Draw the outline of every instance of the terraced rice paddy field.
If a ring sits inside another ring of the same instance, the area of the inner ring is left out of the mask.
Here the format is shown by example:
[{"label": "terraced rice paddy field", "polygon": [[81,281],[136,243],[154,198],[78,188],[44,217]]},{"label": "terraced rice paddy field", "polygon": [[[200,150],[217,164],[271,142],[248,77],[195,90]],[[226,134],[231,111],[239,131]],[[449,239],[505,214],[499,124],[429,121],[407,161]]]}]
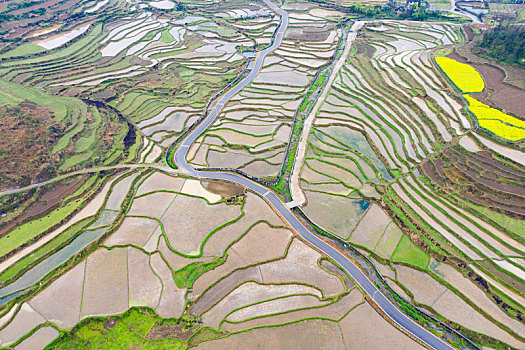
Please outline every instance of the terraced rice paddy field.
[{"label": "terraced rice paddy field", "polygon": [[[12,142],[1,141],[0,204],[0,346],[19,349],[124,347],[129,348],[387,348],[420,349],[424,346],[394,325],[347,272],[290,228],[263,197],[235,183],[189,178],[164,157],[213,106],[212,97],[232,88],[253,68],[253,58],[272,43],[281,18],[263,2],[227,1],[100,1],[60,3],[75,20],[45,18],[40,26],[10,33],[22,39],[0,48],[0,129],[13,135]],[[504,78],[496,81],[487,65],[460,55],[468,44],[461,26],[453,23],[380,20],[346,21],[348,14],[339,12],[353,3],[336,1],[339,11],[308,1],[288,1],[278,5],[290,15],[282,44],[266,56],[259,74],[226,104],[212,125],[190,146],[187,161],[194,167],[237,171],[273,188],[310,227],[345,251],[402,311],[458,348],[484,347],[498,349],[525,348],[525,157],[523,153],[523,116],[497,92]],[[518,82],[509,89],[522,91]]]}]

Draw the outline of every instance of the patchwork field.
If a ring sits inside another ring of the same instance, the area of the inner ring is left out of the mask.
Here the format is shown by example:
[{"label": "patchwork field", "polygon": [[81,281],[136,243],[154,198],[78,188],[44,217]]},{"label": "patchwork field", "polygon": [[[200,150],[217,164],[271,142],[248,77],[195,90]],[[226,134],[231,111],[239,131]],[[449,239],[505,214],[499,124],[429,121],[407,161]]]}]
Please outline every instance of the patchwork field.
[{"label": "patchwork field", "polygon": [[[172,1],[7,1],[0,4],[0,113],[0,156],[0,347],[17,349],[126,348],[239,348],[422,349],[425,345],[391,319],[377,296],[456,349],[521,349],[525,347],[525,157],[523,150],[524,69],[474,57],[471,45],[478,29],[462,25],[465,20],[452,16],[412,21],[382,10],[383,2],[361,4],[351,1]],[[288,217],[290,212],[359,269],[380,293],[370,292],[354,272],[344,271],[336,257],[324,254]],[[193,169],[230,172],[222,181],[189,171],[176,156],[181,148]],[[216,106],[221,112],[191,144],[183,142]],[[447,12],[454,4],[431,0],[429,8]],[[233,182],[232,170],[258,183]],[[491,4],[492,11],[511,12],[519,7]],[[282,33],[284,39],[274,51],[272,45]],[[289,212],[274,204],[281,199]],[[216,101],[230,93],[227,103]]]}]

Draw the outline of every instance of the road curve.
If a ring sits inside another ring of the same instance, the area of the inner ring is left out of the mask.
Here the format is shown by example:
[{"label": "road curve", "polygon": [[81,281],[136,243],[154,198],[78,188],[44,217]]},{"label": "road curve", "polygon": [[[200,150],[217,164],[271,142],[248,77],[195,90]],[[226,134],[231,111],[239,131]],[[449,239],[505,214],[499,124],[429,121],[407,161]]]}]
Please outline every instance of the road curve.
[{"label": "road curve", "polygon": [[243,88],[252,81],[261,68],[266,55],[280,46],[288,23],[288,16],[286,12],[278,8],[268,0],[263,0],[266,5],[281,16],[281,22],[275,33],[274,40],[271,46],[257,53],[251,72],[235,86],[223,94],[214,105],[212,110],[205,118],[179,145],[173,157],[174,162],[183,173],[201,179],[211,179],[229,181],[243,186],[262,196],[275,209],[294,231],[298,233],[302,238],[330,257],[346,270],[349,274],[363,290],[391,320],[430,347],[436,349],[454,349],[450,345],[413,321],[391,303],[365,274],[357,264],[352,261],[338,249],[331,245],[314,234],[303,224],[273,191],[247,178],[232,172],[203,171],[194,169],[187,163],[186,158],[189,149],[195,140],[212,124],[228,101]]}]

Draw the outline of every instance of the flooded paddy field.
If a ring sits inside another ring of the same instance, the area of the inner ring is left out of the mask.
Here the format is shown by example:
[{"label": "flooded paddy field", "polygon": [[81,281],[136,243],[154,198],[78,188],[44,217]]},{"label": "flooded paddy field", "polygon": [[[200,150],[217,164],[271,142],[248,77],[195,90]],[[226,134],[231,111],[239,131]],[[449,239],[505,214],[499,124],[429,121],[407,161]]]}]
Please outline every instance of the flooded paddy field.
[{"label": "flooded paddy field", "polygon": [[[6,35],[22,39],[0,44],[0,107],[3,131],[17,130],[12,143],[2,149],[0,245],[0,346],[20,349],[122,346],[197,348],[247,347],[340,348],[423,348],[418,343],[390,323],[374,301],[334,260],[303,240],[271,207],[265,198],[237,184],[185,176],[166,156],[215,104],[212,97],[228,91],[255,67],[255,60],[273,41],[282,18],[263,2],[227,1],[128,1],[102,0],[79,3],[72,0],[49,8],[50,14],[57,8],[77,14],[78,22],[46,16],[40,27],[13,29]],[[233,169],[272,187],[302,220],[331,242],[354,247],[351,254],[376,284],[387,283],[382,291],[411,317],[423,317],[414,306],[486,348],[523,348],[525,343],[524,308],[525,296],[523,175],[525,163],[521,147],[478,132],[476,121],[467,111],[465,102],[436,64],[435,58],[453,49],[460,60],[465,33],[458,23],[399,20],[353,21],[344,10],[347,2],[335,9],[307,1],[286,2],[277,5],[288,12],[289,20],[281,45],[266,56],[257,75],[225,104],[213,123],[188,148],[188,162],[196,168]],[[485,67],[491,88],[503,90],[504,77]],[[500,95],[484,92],[476,97],[517,109]],[[292,164],[304,201],[295,197],[287,164]],[[303,141],[304,156],[297,157],[296,148]]]}]

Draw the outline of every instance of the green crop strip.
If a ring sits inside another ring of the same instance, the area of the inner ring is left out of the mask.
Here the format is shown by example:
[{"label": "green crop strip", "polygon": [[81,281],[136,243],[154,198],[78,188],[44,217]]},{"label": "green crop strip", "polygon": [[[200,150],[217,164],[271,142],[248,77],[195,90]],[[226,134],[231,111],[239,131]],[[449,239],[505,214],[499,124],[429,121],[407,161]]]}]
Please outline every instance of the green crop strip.
[{"label": "green crop strip", "polygon": [[210,262],[196,262],[192,263],[177,271],[173,274],[173,278],[178,288],[191,288],[196,280],[203,274],[209,271],[222,264],[226,261],[226,257],[219,257]]}]

